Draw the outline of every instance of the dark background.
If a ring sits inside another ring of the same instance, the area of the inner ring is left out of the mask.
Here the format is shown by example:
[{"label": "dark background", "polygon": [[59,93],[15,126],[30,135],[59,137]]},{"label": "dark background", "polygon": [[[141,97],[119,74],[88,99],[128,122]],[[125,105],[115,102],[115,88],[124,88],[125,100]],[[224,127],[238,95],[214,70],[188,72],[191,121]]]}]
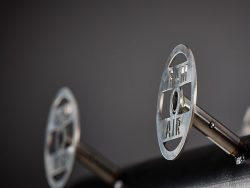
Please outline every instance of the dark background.
[{"label": "dark background", "polygon": [[[80,139],[95,148],[112,161],[122,167],[160,156],[160,152],[157,142],[155,123],[156,104],[159,83],[165,62],[170,52],[177,44],[182,43],[189,45],[195,56],[198,75],[198,104],[220,120],[238,134],[241,129],[242,118],[249,103],[250,89],[249,83],[250,57],[250,4],[246,1],[209,1],[205,2],[181,1],[99,1],[39,3],[35,2],[26,3],[12,1],[1,4],[0,41],[0,77],[1,133],[0,137],[1,149],[1,183],[7,187],[21,186],[26,187],[47,187],[43,163],[43,151],[44,135],[49,107],[57,91],[63,86],[71,87],[78,101],[80,109],[82,134]],[[192,129],[186,149],[201,146],[210,142],[196,131]],[[85,169],[77,165],[71,182],[87,176]]]}]

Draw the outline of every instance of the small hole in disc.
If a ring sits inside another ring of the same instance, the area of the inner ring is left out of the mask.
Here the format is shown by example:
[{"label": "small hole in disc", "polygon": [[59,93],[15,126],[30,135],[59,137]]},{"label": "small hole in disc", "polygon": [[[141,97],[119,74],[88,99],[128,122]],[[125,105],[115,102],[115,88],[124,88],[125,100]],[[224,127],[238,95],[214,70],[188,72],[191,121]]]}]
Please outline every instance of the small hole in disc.
[{"label": "small hole in disc", "polygon": [[49,144],[49,153],[51,154],[55,153],[56,149],[56,132],[52,132],[50,136],[50,140],[48,144]]},{"label": "small hole in disc", "polygon": [[63,106],[69,102],[68,99],[64,98],[63,98],[58,105],[58,107],[62,107]]},{"label": "small hole in disc", "polygon": [[181,87],[183,91],[183,95],[188,99],[190,100],[191,98],[191,83],[188,83],[186,84]]},{"label": "small hole in disc", "polygon": [[163,99],[163,102],[161,112],[161,117],[162,119],[169,118],[170,116],[170,102],[171,92],[169,91],[167,91],[162,94],[163,96],[162,95]]},{"label": "small hole in disc", "polygon": [[164,144],[165,148],[169,151],[173,151],[175,148],[176,150],[176,148],[179,144],[182,138],[183,137],[180,137],[166,142]]},{"label": "small hole in disc", "polygon": [[66,126],[66,130],[67,140],[65,144],[65,148],[67,148],[72,144],[73,132],[73,123],[72,122]]},{"label": "small hole in disc", "polygon": [[59,147],[61,147],[63,143],[64,139],[64,137],[63,132],[59,131],[61,132],[58,132],[58,143]]},{"label": "small hole in disc", "polygon": [[61,172],[60,173],[56,175],[55,174],[53,178],[57,181],[58,181],[63,178],[64,174],[65,176],[66,171],[65,170]]},{"label": "small hole in disc", "polygon": [[179,64],[183,63],[187,61],[187,59],[185,55],[181,53],[177,54],[174,58],[171,63],[171,67],[173,67]]},{"label": "small hole in disc", "polygon": [[172,108],[174,115],[176,112],[178,101],[178,93],[179,92],[175,91],[172,98]]}]

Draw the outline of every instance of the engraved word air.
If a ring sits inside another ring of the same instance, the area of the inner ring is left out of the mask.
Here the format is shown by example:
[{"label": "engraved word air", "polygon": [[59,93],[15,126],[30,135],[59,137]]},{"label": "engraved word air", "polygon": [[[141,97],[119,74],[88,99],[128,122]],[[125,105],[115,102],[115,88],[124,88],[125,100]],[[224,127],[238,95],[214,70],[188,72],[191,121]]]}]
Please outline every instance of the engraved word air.
[{"label": "engraved word air", "polygon": [[183,132],[181,124],[181,117],[176,117],[178,118],[168,119],[166,130],[166,139],[165,137],[164,142],[166,142],[177,138],[182,137],[183,134],[181,133]]}]

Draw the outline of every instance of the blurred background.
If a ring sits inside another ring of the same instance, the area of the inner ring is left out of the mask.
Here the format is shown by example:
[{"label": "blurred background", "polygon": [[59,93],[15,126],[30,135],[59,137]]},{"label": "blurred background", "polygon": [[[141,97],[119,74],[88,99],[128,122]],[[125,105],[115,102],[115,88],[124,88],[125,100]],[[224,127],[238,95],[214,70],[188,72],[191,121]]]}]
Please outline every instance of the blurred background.
[{"label": "blurred background", "polygon": [[[183,43],[188,45],[195,55],[198,78],[198,104],[207,111],[237,133],[241,130],[242,119],[246,109],[250,103],[250,88],[249,84],[250,58],[250,27],[249,23],[250,13],[250,5],[248,1],[202,1],[115,1],[53,2],[47,3],[43,1],[26,3],[19,1],[10,1],[0,5],[1,24],[0,35],[0,76],[1,134],[0,138],[1,148],[1,183],[7,187],[21,186],[26,187],[47,187],[43,162],[43,146],[48,113],[52,100],[59,89],[64,86],[71,88],[77,99],[80,108],[81,128],[81,140],[92,146],[117,165],[123,167],[161,156],[157,141],[155,119],[158,89],[165,62],[172,49],[178,44]],[[210,144],[209,140],[192,128],[185,150]],[[91,174],[84,168],[76,163],[71,183],[84,178]]]}]

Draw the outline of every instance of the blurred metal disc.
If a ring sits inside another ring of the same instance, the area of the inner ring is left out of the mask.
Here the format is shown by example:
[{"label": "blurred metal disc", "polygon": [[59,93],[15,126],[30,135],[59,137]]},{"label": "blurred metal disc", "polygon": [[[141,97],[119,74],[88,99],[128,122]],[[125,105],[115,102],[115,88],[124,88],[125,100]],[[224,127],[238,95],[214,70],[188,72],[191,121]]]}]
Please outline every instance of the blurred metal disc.
[{"label": "blurred metal disc", "polygon": [[67,181],[71,174],[74,163],[76,150],[77,146],[79,142],[80,135],[80,131],[78,109],[76,101],[70,89],[66,88],[62,88],[58,93],[53,102],[49,114],[46,132],[44,151],[44,160],[46,175],[49,185],[54,188],[59,188],[64,187]]}]

